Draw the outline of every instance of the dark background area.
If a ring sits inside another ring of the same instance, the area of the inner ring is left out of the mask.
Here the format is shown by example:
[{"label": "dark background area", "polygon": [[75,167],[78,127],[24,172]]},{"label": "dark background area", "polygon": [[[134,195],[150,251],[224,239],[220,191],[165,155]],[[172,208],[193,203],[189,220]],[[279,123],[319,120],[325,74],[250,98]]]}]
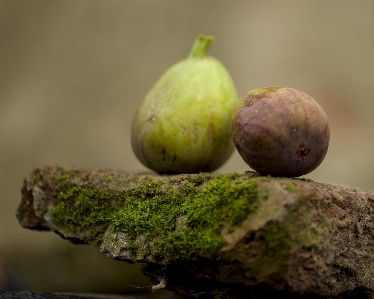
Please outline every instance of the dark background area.
[{"label": "dark background area", "polygon": [[[77,292],[120,293],[143,292],[149,289],[138,289],[129,285],[146,286],[151,282],[141,274],[141,265],[113,261],[103,256],[94,247],[73,245],[52,233],[30,231],[21,228],[14,215],[21,198],[20,189],[24,175],[33,168],[49,165],[110,168],[129,170],[145,170],[132,152],[130,141],[130,123],[136,108],[151,86],[168,67],[187,56],[197,34],[214,35],[215,40],[211,47],[210,54],[221,61],[231,74],[240,96],[255,88],[269,86],[286,86],[302,90],[313,97],[324,109],[330,119],[331,139],[328,154],[320,167],[306,177],[321,182],[338,184],[365,189],[374,189],[374,1],[113,1],[39,1],[0,0],[0,290],[28,290],[38,292]],[[236,152],[218,172],[243,172],[249,169]],[[156,293],[159,298],[168,294]]]}]

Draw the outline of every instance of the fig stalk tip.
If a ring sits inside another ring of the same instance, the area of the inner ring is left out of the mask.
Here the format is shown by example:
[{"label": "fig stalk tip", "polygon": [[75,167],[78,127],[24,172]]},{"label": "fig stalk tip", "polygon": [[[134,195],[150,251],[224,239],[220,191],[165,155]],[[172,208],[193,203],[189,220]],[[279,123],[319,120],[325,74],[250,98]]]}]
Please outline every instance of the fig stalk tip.
[{"label": "fig stalk tip", "polygon": [[205,56],[206,56],[208,49],[209,51],[210,46],[214,39],[214,37],[213,36],[199,35],[198,36],[195,41],[191,50],[190,55],[189,53],[189,58],[201,58]]}]

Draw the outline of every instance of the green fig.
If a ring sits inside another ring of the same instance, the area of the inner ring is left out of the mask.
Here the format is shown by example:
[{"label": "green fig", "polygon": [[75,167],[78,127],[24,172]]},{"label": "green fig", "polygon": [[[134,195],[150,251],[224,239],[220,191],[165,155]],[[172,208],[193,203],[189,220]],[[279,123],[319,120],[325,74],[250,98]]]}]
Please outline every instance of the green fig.
[{"label": "green fig", "polygon": [[196,40],[188,57],[170,67],[158,80],[148,93],[135,114],[132,124],[132,148],[138,159],[147,167],[160,173],[189,173],[213,171],[223,164],[233,152],[234,148],[230,131],[231,114],[238,99],[237,93],[231,77],[223,65],[218,60],[206,55],[213,37],[199,35]]}]

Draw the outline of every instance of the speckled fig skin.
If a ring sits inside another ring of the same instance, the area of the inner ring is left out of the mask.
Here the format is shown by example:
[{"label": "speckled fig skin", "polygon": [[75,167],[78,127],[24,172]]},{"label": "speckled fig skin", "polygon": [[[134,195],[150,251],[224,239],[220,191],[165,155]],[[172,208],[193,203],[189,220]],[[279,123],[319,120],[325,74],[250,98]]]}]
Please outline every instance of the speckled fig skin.
[{"label": "speckled fig skin", "polygon": [[133,119],[131,133],[132,148],[136,156],[143,165],[159,173],[193,173],[214,171],[226,161],[235,149],[230,132],[231,115],[238,98],[234,84],[226,68],[216,58],[206,55],[213,38],[208,36],[198,36],[188,57],[171,66],[158,80],[148,93],[136,112]]},{"label": "speckled fig skin", "polygon": [[317,102],[310,96],[296,89],[281,87],[267,87],[253,90],[240,99],[233,111],[231,125],[231,132],[234,143],[243,160],[254,170],[262,174],[269,174],[275,176],[295,177],[307,174],[316,169],[322,162],[328,150],[330,135],[329,122],[326,114]]}]

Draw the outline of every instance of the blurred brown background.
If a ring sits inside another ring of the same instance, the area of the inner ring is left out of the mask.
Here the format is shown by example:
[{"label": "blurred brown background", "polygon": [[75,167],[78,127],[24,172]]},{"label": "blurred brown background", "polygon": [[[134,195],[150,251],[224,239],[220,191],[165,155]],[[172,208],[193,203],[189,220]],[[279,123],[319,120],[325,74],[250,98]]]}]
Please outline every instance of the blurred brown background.
[{"label": "blurred brown background", "polygon": [[[297,88],[311,95],[325,110],[331,122],[331,141],[328,154],[319,168],[306,177],[322,182],[339,184],[366,189],[374,188],[374,1],[112,1],[1,1],[0,6],[0,263],[0,290],[16,290],[25,289],[42,292],[135,292],[140,290],[128,285],[149,285],[149,280],[141,275],[140,266],[110,260],[89,246],[75,246],[51,233],[43,233],[22,229],[15,218],[16,209],[21,197],[20,189],[24,175],[33,168],[49,165],[113,168],[132,170],[145,169],[137,160],[132,151],[130,141],[130,123],[136,107],[162,72],[174,63],[186,57],[197,34],[210,34],[216,37],[209,53],[222,62],[231,74],[240,96],[255,88],[275,85]],[[236,152],[218,172],[243,172],[249,169]]]}]

